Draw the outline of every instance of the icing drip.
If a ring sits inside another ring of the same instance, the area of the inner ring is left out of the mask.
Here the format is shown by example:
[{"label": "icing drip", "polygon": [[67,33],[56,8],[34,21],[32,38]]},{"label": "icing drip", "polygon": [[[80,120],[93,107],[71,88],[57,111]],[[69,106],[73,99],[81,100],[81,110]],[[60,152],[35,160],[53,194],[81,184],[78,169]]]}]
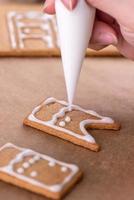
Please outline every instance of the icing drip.
[{"label": "icing drip", "polygon": [[[57,48],[59,45],[58,39],[57,37],[57,42],[58,43],[54,44],[54,31],[57,36],[57,32],[56,21],[54,17],[46,14],[45,15],[40,12],[35,11],[31,11],[22,13],[18,13],[18,12],[13,11],[8,13],[7,18],[11,43],[11,45],[13,49],[20,48],[22,49],[25,48],[24,40],[33,39],[39,39],[43,41],[48,48]],[[44,32],[42,33],[32,33],[32,29],[34,28],[38,28]],[[31,21],[30,23],[22,22],[20,21],[24,19],[30,19]],[[37,23],[36,20],[39,20],[40,22],[41,23]],[[17,39],[15,32],[17,31]],[[52,23],[52,27],[51,25]],[[53,26],[53,30],[52,28]]]},{"label": "icing drip", "polygon": [[[31,150],[22,148],[18,148],[18,147],[12,144],[9,143],[0,148],[0,151],[5,148],[12,147],[13,147],[21,151],[21,152],[16,155],[8,164],[9,165],[3,166],[5,167],[0,167],[0,171],[3,172],[7,173],[12,176],[25,181],[29,183],[38,187],[40,187],[48,190],[54,192],[58,192],[62,191],[62,190],[67,183],[71,181],[74,176],[78,171],[79,169],[76,165],[68,164],[65,163],[54,159],[48,156],[40,154]],[[23,168],[19,168],[16,173],[13,168],[14,164],[21,162],[22,162],[25,157],[27,157],[28,156],[32,156],[37,157],[46,161],[48,161],[48,163],[52,163],[57,164],[70,170],[70,174],[67,176],[65,178],[62,183],[57,184],[53,185],[48,185],[37,180],[32,178],[35,178],[38,174],[38,172],[36,171],[32,171],[30,174],[31,178],[26,176],[23,173]]]},{"label": "icing drip", "polygon": [[82,108],[79,106],[75,105],[71,105],[71,110],[77,110],[83,112],[87,114],[92,115],[98,118],[100,118],[96,120],[92,119],[85,120],[81,122],[80,122],[79,126],[81,131],[83,134],[83,135],[76,134],[75,132],[68,130],[63,126],[63,122],[59,124],[59,126],[56,125],[57,120],[62,117],[65,117],[65,114],[68,112],[70,112],[70,107],[67,103],[63,101],[59,101],[52,97],[51,97],[44,101],[43,105],[48,105],[56,102],[59,103],[64,106],[64,107],[59,110],[59,112],[58,112],[51,117],[53,118],[49,121],[44,121],[40,120],[35,117],[36,111],[37,113],[40,109],[42,105],[39,106],[35,108],[31,114],[32,115],[29,115],[28,119],[35,122],[39,123],[43,125],[49,126],[60,131],[62,131],[66,133],[82,140],[84,140],[91,143],[95,143],[95,140],[89,133],[86,129],[86,125],[95,124],[95,123],[100,124],[104,123],[107,124],[111,124],[115,122],[110,118],[106,117],[104,117],[95,112],[91,110],[86,110]]}]

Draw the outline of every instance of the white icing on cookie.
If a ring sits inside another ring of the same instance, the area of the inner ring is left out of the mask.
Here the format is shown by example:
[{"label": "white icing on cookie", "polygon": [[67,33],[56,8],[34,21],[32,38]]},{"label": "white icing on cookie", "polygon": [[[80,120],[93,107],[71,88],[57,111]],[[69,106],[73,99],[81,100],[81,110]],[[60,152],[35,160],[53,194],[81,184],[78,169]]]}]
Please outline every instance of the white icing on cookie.
[{"label": "white icing on cookie", "polygon": [[21,174],[24,173],[24,169],[22,168],[18,168],[17,171],[17,173]]},{"label": "white icing on cookie", "polygon": [[30,164],[34,164],[35,162],[36,161],[32,158],[28,161]]},{"label": "white icing on cookie", "polygon": [[[54,33],[57,37],[57,32],[56,20],[54,16],[52,16],[35,11],[22,12],[22,13],[14,11],[12,11],[8,13],[7,18],[8,25],[11,43],[12,48],[14,49],[18,48],[23,49],[25,48],[25,43],[24,41],[29,39],[33,39],[37,40],[38,39],[43,41],[45,45],[49,48],[57,48],[59,44],[58,43],[58,38],[57,38],[57,42],[54,42],[55,38],[54,37]],[[43,32],[41,33],[34,33],[33,34],[32,29],[36,28],[35,29],[37,28],[41,30]],[[27,19],[32,21],[30,23],[24,22],[22,22],[23,19]],[[38,20],[40,23],[35,22]]]},{"label": "white icing on cookie", "polygon": [[[8,163],[9,164],[3,167],[0,167],[0,172],[3,172],[8,174],[14,177],[27,182],[30,184],[34,185],[41,188],[46,189],[52,192],[58,192],[62,191],[62,190],[66,184],[72,180],[75,175],[79,170],[79,169],[76,165],[68,164],[65,163],[54,159],[46,155],[40,154],[36,152],[29,149],[20,148],[10,143],[7,143],[7,144],[1,147],[0,150],[0,151],[4,149],[5,148],[9,148],[13,147],[17,149],[22,152],[20,152]],[[55,163],[61,166],[61,167],[65,167],[70,170],[70,172],[68,176],[66,176],[62,183],[57,184],[53,185],[48,185],[41,182],[35,179],[33,179],[24,175],[25,174],[16,173],[13,168],[15,163],[22,162],[24,158],[24,157],[31,156],[36,156],[36,155],[40,157],[42,159],[49,162]]]},{"label": "white icing on cookie", "polygon": [[67,167],[61,167],[61,171],[64,172],[68,171],[67,170]]},{"label": "white icing on cookie", "polygon": [[40,156],[39,155],[35,155],[33,158],[33,159],[35,162],[40,160]]},{"label": "white icing on cookie", "polygon": [[37,171],[32,171],[30,174],[31,177],[36,177],[38,175]]},{"label": "white icing on cookie", "polygon": [[26,169],[30,167],[30,164],[28,162],[24,162],[22,166]]},{"label": "white icing on cookie", "polygon": [[59,124],[60,127],[65,127],[66,123],[64,121],[60,121]]},{"label": "white icing on cookie", "polygon": [[29,28],[26,28],[22,31],[26,34],[30,34],[31,32]]},{"label": "white icing on cookie", "polygon": [[[65,133],[80,139],[91,143],[95,143],[95,140],[89,133],[86,129],[87,124],[88,125],[97,123],[97,124],[101,123],[100,124],[106,123],[104,124],[113,124],[114,122],[111,118],[105,117],[102,116],[95,112],[90,110],[86,110],[80,107],[81,106],[71,105],[71,108],[66,102],[62,101],[59,101],[52,97],[50,97],[46,101],[45,100],[43,104],[35,108],[29,116],[28,119],[31,121],[36,122],[43,125],[48,126],[60,131],[65,132]],[[57,126],[56,124],[59,118],[64,117],[66,113],[71,111],[73,110],[77,110],[83,112],[87,114],[92,115],[99,118],[100,119],[94,120],[96,119],[88,119],[81,122],[80,123],[79,127],[83,135],[76,134],[75,132],[68,130],[64,127]],[[35,115],[40,109],[42,106],[42,105],[46,105],[50,106],[48,105],[56,102],[59,103],[64,106],[58,112],[53,115],[51,120],[49,121],[43,121],[36,118]]]},{"label": "white icing on cookie", "polygon": [[16,48],[17,48],[17,44],[15,36],[15,31],[14,26],[12,20],[16,14],[16,12],[12,11],[14,12],[10,12],[7,17],[8,26],[10,35],[11,45],[13,49]]},{"label": "white icing on cookie", "polygon": [[69,123],[70,121],[71,123],[71,118],[68,116],[65,117],[65,122]]},{"label": "white icing on cookie", "polygon": [[51,167],[54,167],[56,163],[52,161],[47,164]]}]

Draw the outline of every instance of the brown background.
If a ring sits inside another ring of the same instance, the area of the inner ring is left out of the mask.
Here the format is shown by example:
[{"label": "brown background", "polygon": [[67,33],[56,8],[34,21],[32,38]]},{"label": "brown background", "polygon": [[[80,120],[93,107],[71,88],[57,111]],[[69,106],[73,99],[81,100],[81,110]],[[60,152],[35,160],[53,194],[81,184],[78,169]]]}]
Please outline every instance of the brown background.
[{"label": "brown background", "polygon": [[[0,146],[8,142],[25,147],[31,148],[42,153],[44,153],[64,161],[78,164],[84,172],[84,178],[65,199],[70,200],[134,200],[134,192],[133,188],[134,184],[134,115],[134,62],[121,58],[86,58],[82,71],[76,97],[75,103],[79,104],[85,108],[93,109],[101,114],[112,117],[121,122],[122,128],[120,132],[108,131],[91,131],[98,143],[102,145],[102,149],[99,153],[95,153],[67,142],[28,127],[23,127],[22,123],[24,118],[32,109],[36,105],[49,96],[53,96],[60,99],[66,99],[65,89],[62,69],[60,59],[56,58],[1,58],[0,61],[0,140]],[[0,200],[43,200],[45,198],[19,188],[0,182]]]}]

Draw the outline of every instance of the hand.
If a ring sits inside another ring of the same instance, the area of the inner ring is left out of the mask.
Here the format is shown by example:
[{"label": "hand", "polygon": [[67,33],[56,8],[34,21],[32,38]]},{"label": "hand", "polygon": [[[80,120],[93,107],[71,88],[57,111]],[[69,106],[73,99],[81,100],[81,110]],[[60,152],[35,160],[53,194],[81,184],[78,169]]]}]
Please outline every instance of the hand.
[{"label": "hand", "polygon": [[[131,59],[134,59],[134,6],[134,1],[132,0],[112,0],[114,1],[108,0],[87,0],[88,3],[96,8],[97,8],[96,17],[92,37],[89,45],[91,49],[99,50],[111,44],[112,44],[117,47],[121,54]],[[44,11],[50,14],[54,14],[55,12],[55,0],[46,0]],[[76,5],[78,0],[61,0],[68,9],[70,10],[74,9]]]}]

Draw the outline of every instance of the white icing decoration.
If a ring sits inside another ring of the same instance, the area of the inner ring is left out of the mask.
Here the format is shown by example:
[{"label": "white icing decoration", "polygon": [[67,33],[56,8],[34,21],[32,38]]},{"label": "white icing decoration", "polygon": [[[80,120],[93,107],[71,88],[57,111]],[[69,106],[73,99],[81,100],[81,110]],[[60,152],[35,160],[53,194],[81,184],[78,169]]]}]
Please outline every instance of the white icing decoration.
[{"label": "white icing decoration", "polygon": [[34,161],[39,161],[40,160],[40,156],[39,155],[35,155],[33,158]]},{"label": "white icing decoration", "polygon": [[65,167],[61,167],[61,171],[64,172],[68,171],[67,170],[67,168]]},{"label": "white icing decoration", "polygon": [[21,174],[24,173],[24,169],[22,168],[18,168],[17,171],[17,173]]},{"label": "white icing decoration", "polygon": [[[80,107],[81,106],[73,105],[69,106],[65,101],[59,101],[52,97],[51,97],[47,99],[43,104],[36,107],[29,116],[28,119],[31,121],[36,122],[43,125],[51,127],[55,129],[66,133],[67,134],[75,137],[88,142],[91,143],[95,143],[95,140],[86,129],[85,127],[88,123],[88,125],[97,123],[97,124],[101,123],[100,124],[104,123],[107,124],[113,124],[114,122],[111,118],[107,117],[104,117],[95,112],[91,110],[86,110]],[[63,117],[65,116],[66,112],[70,112],[70,110],[77,110],[96,117],[101,118],[99,119],[91,119],[85,120],[80,123],[80,129],[83,134],[83,135],[76,134],[75,132],[68,130],[62,127],[57,126],[55,125],[58,119],[58,118]],[[59,112],[53,115],[51,120],[49,121],[44,121],[40,120],[35,117],[36,112],[38,112],[42,106],[43,105],[48,105],[55,102],[59,103],[64,106],[64,107],[59,110]]]},{"label": "white icing decoration", "polygon": [[65,125],[66,125],[64,121],[60,121],[59,124],[60,127],[65,127]]},{"label": "white icing decoration", "polygon": [[15,36],[15,31],[12,20],[13,18],[16,14],[15,12],[10,12],[7,17],[8,21],[8,26],[10,35],[11,45],[13,49],[16,48],[17,48],[17,44]]},{"label": "white icing decoration", "polygon": [[28,162],[24,162],[22,166],[26,169],[30,167],[30,164]]},{"label": "white icing decoration", "polygon": [[35,162],[36,161],[32,158],[28,161],[30,164],[34,164]]},{"label": "white icing decoration", "polygon": [[49,162],[48,164],[50,167],[54,167],[55,166],[55,162],[51,162],[53,161]]},{"label": "white icing decoration", "polygon": [[[20,13],[21,12],[12,11],[8,13],[7,17],[7,21],[9,30],[11,45],[13,49],[20,48],[20,49],[24,49],[25,47],[24,40],[33,39],[38,39],[43,41],[45,45],[47,45],[48,48],[57,48],[59,45],[59,41],[57,31],[56,20],[54,16],[47,15],[37,11],[31,11]],[[32,33],[32,29],[34,28],[38,28],[44,32],[42,33]],[[21,20],[26,19],[24,18],[29,19],[32,21],[29,23],[25,22],[21,22]],[[54,31],[57,37],[57,40],[54,45],[54,38],[53,31]],[[36,20],[40,21],[40,23],[37,23]],[[51,26],[50,22],[51,24],[52,22],[52,28]],[[17,31],[17,35],[16,37],[16,33]]]},{"label": "white icing decoration", "polygon": [[65,117],[65,122],[69,123],[70,121],[71,123],[71,118],[68,116]]},{"label": "white icing decoration", "polygon": [[32,33],[31,32],[29,28],[25,28],[24,31],[24,33],[28,34]]},{"label": "white icing decoration", "polygon": [[36,171],[32,171],[30,174],[31,177],[36,177],[38,173]]},{"label": "white icing decoration", "polygon": [[[28,183],[41,188],[49,190],[49,191],[57,193],[57,192],[61,192],[62,190],[68,182],[70,182],[78,171],[79,171],[79,168],[75,165],[65,163],[54,159],[46,155],[40,154],[36,152],[29,149],[20,148],[10,143],[7,143],[7,144],[1,147],[0,150],[0,151],[5,148],[10,148],[12,147],[17,149],[22,152],[20,152],[8,163],[9,164],[3,167],[0,167],[0,172],[3,172],[14,177],[24,181],[28,182]],[[62,183],[57,184],[53,185],[48,185],[41,182],[37,180],[28,177],[23,174],[19,174],[14,171],[13,168],[14,164],[15,164],[22,161],[24,157],[29,156],[34,156],[36,155],[40,157],[40,158],[45,160],[49,162],[53,162],[61,166],[66,167],[70,170],[70,174],[66,177],[65,178]]]}]

